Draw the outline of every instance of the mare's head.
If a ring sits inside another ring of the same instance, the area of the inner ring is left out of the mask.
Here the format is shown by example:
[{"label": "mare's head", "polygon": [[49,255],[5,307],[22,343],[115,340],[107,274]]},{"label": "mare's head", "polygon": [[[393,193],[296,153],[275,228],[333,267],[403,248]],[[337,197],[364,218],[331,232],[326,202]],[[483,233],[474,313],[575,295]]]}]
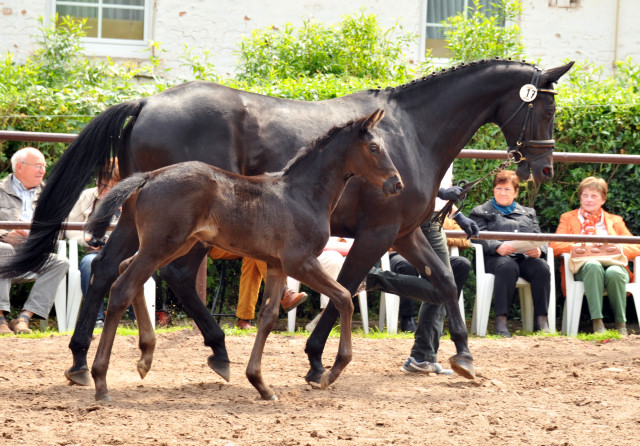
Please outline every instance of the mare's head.
[{"label": "mare's head", "polygon": [[352,128],[354,140],[349,150],[349,155],[346,160],[350,174],[362,176],[376,187],[380,187],[385,195],[394,195],[400,192],[404,186],[400,176],[385,147],[383,139],[376,127],[383,118],[385,114],[384,110],[378,109],[373,113],[354,122]]},{"label": "mare's head", "polygon": [[552,85],[573,66],[573,61],[563,66],[543,71],[533,66],[523,65],[522,85],[518,84],[511,94],[506,95],[497,112],[496,121],[502,129],[510,151],[519,164],[516,173],[523,181],[532,176],[535,182],[542,182],[553,178],[553,157],[554,143],[553,134],[555,111],[555,92]]}]

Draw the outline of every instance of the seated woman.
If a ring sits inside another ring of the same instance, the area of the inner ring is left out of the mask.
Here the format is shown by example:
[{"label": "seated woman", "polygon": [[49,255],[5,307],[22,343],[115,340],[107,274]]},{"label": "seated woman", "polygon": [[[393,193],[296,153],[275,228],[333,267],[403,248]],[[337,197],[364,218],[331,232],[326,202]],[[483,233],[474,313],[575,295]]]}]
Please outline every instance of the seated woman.
[{"label": "seated woman", "polygon": [[[610,266],[606,267],[596,260],[586,261],[575,276],[576,280],[583,281],[594,332],[604,332],[605,328],[602,320],[603,292],[607,291],[614,315],[616,327],[622,335],[627,335],[626,322],[626,302],[627,298],[626,285],[630,279],[630,269],[619,266]],[[608,188],[607,184],[603,179],[595,177],[587,177],[579,183],[578,192],[580,203],[580,208],[561,215],[556,234],[563,234],[608,235],[615,236],[632,236],[621,216],[608,213],[601,208],[607,199]],[[550,245],[556,255],[570,252],[573,242],[552,242]],[[640,245],[624,244],[622,248],[627,259],[633,259],[640,254]],[[561,269],[563,288],[564,290],[564,269]]]},{"label": "seated woman", "polygon": [[[507,326],[507,316],[513,304],[518,277],[522,277],[530,282],[534,307],[534,329],[549,331],[547,318],[550,288],[550,272],[547,262],[543,259],[546,255],[546,247],[541,246],[522,253],[516,253],[517,249],[506,242],[495,240],[477,240],[483,247],[485,265],[487,272],[495,275],[494,296],[494,309],[496,316],[495,328],[497,334],[506,337],[511,336]],[[521,205],[515,201],[519,191],[519,180],[514,171],[502,171],[494,177],[493,188],[493,199],[475,207],[468,216],[478,224],[480,231],[541,233],[535,210]]]}]

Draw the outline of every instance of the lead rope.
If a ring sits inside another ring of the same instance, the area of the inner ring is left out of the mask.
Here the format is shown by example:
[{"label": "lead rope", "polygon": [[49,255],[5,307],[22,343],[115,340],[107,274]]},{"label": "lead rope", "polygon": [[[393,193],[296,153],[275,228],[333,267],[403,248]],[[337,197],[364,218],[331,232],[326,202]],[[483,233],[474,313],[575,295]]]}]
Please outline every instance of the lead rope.
[{"label": "lead rope", "polygon": [[522,155],[518,150],[508,151],[508,158],[486,175],[472,182],[469,182],[465,180],[459,180],[456,184],[456,186],[461,187],[462,191],[458,196],[458,201],[450,200],[429,220],[430,223],[437,222],[442,226],[443,226],[445,218],[450,214],[455,204],[459,202],[458,211],[450,217],[453,218],[459,214],[464,206],[464,203],[468,193],[474,189],[479,184],[486,179],[504,170],[513,164],[518,164],[522,159]]}]

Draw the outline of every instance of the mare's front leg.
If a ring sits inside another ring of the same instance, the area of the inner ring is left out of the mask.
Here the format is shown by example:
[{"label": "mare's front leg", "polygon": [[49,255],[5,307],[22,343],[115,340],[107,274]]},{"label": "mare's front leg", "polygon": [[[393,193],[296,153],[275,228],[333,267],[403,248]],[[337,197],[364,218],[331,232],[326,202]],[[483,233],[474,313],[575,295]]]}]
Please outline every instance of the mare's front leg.
[{"label": "mare's front leg", "polygon": [[[346,258],[337,280],[342,285],[353,295],[367,273],[371,268],[390,247],[397,234],[397,228],[389,228],[383,232],[377,227],[375,230],[358,234]],[[304,379],[311,385],[321,385],[325,369],[322,363],[322,355],[325,344],[339,314],[333,300],[331,300],[325,309],[321,318],[308,339],[305,350],[310,363],[310,369]]]},{"label": "mare's front leg", "polygon": [[95,400],[110,401],[106,380],[109,361],[118,324],[122,316],[137,295],[142,294],[144,284],[157,268],[157,263],[152,261],[148,258],[143,258],[138,255],[124,261],[122,265],[123,272],[112,286],[105,323],[91,371],[95,385]]},{"label": "mare's front leg", "polygon": [[274,400],[278,399],[274,392],[264,381],[261,371],[261,361],[267,338],[273,329],[277,321],[280,307],[280,303],[286,280],[286,276],[281,268],[270,265],[267,265],[267,275],[265,279],[265,286],[263,296],[263,302],[258,317],[258,330],[246,371],[247,378],[260,394],[263,400]]},{"label": "mare's front leg", "polygon": [[91,277],[88,291],[80,310],[76,326],[69,345],[73,356],[73,366],[64,372],[66,378],[73,384],[87,386],[91,385],[91,378],[87,364],[87,354],[91,341],[99,308],[105,296],[118,275],[118,266],[122,260],[131,256],[138,247],[138,239],[135,227],[131,221],[127,219],[127,215],[123,214],[109,241],[94,260],[91,265]]},{"label": "mare's front leg", "polygon": [[[351,331],[354,308],[351,293],[331,277],[322,267],[319,261],[315,258],[311,258],[306,262],[288,265],[287,274],[304,283],[311,288],[329,297],[340,316],[340,338],[337,356],[333,365],[329,371],[323,372],[319,383],[320,387],[324,389],[334,382],[352,359],[352,336]],[[314,381],[308,381],[313,385],[318,383]]]},{"label": "mare's front leg", "polygon": [[[456,346],[457,354],[449,359],[452,368],[459,374],[470,379],[476,378],[473,363],[473,359],[468,348],[468,336],[465,322],[459,312],[457,290],[453,275],[448,264],[448,249],[446,245],[446,240],[438,223],[434,223],[427,230],[427,237],[419,227],[411,233],[397,240],[394,244],[395,249],[418,269],[422,275],[428,278],[436,291],[420,297],[427,298],[427,302],[437,304],[444,304],[448,313],[451,338]],[[436,250],[440,252],[441,258],[437,255]]]},{"label": "mare's front leg", "polygon": [[211,348],[213,353],[208,359],[208,365],[219,375],[227,381],[230,381],[230,362],[226,348],[224,332],[216,322],[198,295],[196,287],[196,276],[203,258],[209,250],[200,243],[196,243],[189,253],[179,258],[160,270],[160,277],[165,280],[174,293],[178,298],[187,312],[191,316],[203,335],[205,345]]}]

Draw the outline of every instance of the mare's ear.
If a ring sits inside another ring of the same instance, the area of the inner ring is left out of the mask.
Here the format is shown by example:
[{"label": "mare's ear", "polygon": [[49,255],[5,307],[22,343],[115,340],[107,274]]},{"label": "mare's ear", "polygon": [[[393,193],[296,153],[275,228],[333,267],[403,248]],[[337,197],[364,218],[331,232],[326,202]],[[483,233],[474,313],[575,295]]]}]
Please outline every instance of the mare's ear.
[{"label": "mare's ear", "polygon": [[574,64],[574,61],[572,61],[567,64],[562,66],[547,70],[542,73],[542,81],[539,85],[546,85],[550,83],[554,83],[558,81],[560,77],[566,73]]},{"label": "mare's ear", "polygon": [[383,109],[379,109],[364,119],[362,126],[362,130],[365,131],[374,129],[377,125],[382,119],[384,117],[385,113]]}]

